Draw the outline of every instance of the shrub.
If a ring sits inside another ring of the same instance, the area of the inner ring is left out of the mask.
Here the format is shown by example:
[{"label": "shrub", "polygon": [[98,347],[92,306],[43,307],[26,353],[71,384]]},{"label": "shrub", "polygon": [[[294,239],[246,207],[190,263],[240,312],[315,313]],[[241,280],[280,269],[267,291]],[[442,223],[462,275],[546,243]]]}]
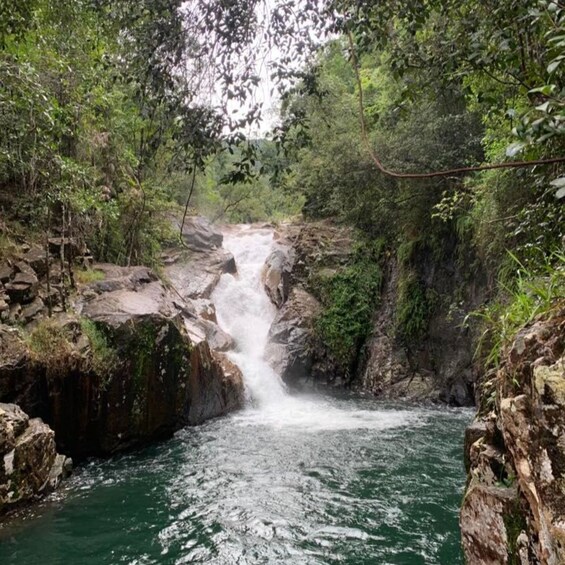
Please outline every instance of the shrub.
[{"label": "shrub", "polygon": [[47,371],[50,373],[67,370],[71,363],[73,352],[72,344],[69,339],[69,335],[65,329],[52,320],[47,319],[39,322],[33,329],[29,335],[27,340],[31,356],[34,361],[46,367]]},{"label": "shrub", "polygon": [[429,314],[430,309],[426,295],[425,288],[414,271],[409,271],[402,275],[399,284],[396,308],[396,335],[406,342],[414,342],[423,337],[427,331]]},{"label": "shrub", "polygon": [[107,376],[112,373],[118,361],[118,357],[116,352],[110,345],[104,332],[94,321],[82,318],[81,323],[82,332],[88,337],[91,349],[91,365],[93,370],[101,376]]},{"label": "shrub", "polygon": [[498,301],[494,301],[481,310],[474,312],[470,315],[476,317],[483,321],[484,329],[478,345],[477,354],[484,359],[486,367],[495,367],[499,365],[503,348],[512,341],[520,329],[530,323],[537,317],[550,312],[555,305],[565,300],[565,254],[558,252],[554,252],[548,256],[544,257],[538,270],[534,272],[526,268],[513,254],[509,253],[514,265],[518,267],[516,281],[512,286],[503,285],[503,296]]},{"label": "shrub", "polygon": [[83,284],[87,284],[95,282],[104,280],[105,276],[103,272],[99,270],[93,269],[83,269],[75,271],[74,275],[76,282]]},{"label": "shrub", "polygon": [[371,246],[362,243],[354,254],[351,262],[335,275],[318,278],[317,290],[323,309],[315,325],[316,334],[330,350],[333,356],[346,373],[350,373],[357,358],[360,349],[370,334],[372,317],[377,301],[382,279],[382,275],[378,260],[382,247],[382,241],[376,241]]}]

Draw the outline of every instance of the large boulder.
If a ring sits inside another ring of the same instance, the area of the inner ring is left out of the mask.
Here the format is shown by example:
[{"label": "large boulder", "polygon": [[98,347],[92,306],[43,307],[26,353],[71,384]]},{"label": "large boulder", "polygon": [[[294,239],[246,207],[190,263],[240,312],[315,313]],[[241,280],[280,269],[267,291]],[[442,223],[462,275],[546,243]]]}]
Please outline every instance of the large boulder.
[{"label": "large boulder", "polygon": [[[182,237],[185,244],[189,249],[199,252],[204,252],[216,249],[222,247],[223,237],[221,231],[217,228],[206,218],[198,216],[194,216],[185,218],[182,230]],[[178,229],[180,229],[182,222],[177,220]]]},{"label": "large boulder", "polygon": [[269,342],[266,349],[266,357],[273,368],[286,383],[295,384],[311,376],[313,364],[315,360],[312,347],[314,322],[320,311],[320,305],[316,298],[299,286],[291,290],[289,298],[278,312],[269,332]]},{"label": "large boulder", "polygon": [[292,269],[294,264],[295,254],[293,247],[289,244],[277,243],[266,260],[262,275],[263,284],[266,292],[273,304],[279,308],[286,302],[290,292],[290,281]]},{"label": "large boulder", "polygon": [[0,514],[45,495],[55,489],[64,475],[68,472],[70,464],[65,457],[57,454],[53,430],[39,418],[31,419],[15,404],[0,404]]},{"label": "large boulder", "polygon": [[337,225],[328,220],[301,224],[282,224],[275,234],[275,244],[271,253],[267,258],[263,272],[263,284],[266,292],[279,311],[270,330],[267,354],[272,366],[289,385],[319,384],[345,384],[346,378],[328,347],[320,340],[315,331],[315,322],[322,309],[320,302],[320,278],[336,275],[350,261],[353,250],[353,229]]},{"label": "large boulder", "polygon": [[224,249],[219,249],[206,253],[180,252],[168,253],[169,260],[164,270],[165,275],[172,287],[184,300],[201,299],[209,299],[223,274],[228,273],[233,274],[237,271],[233,255]]},{"label": "large boulder", "polygon": [[205,333],[199,327],[192,324],[189,320],[185,320],[185,324],[190,340],[193,345],[191,356],[191,377],[189,385],[189,405],[187,411],[187,423],[192,425],[201,423],[213,415],[219,415],[240,408],[244,400],[244,393],[243,378],[240,370],[222,353],[211,349]]}]

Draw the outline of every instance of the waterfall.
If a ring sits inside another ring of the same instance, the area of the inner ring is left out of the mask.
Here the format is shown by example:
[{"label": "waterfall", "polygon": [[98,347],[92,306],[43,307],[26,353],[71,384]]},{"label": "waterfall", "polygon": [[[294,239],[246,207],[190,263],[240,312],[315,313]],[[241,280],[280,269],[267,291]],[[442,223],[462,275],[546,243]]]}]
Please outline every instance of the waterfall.
[{"label": "waterfall", "polygon": [[261,278],[262,270],[273,244],[273,231],[249,226],[239,226],[230,230],[224,237],[224,247],[234,255],[238,271],[236,275],[224,274],[210,298],[215,305],[218,322],[221,328],[232,336],[237,347],[229,353],[230,359],[241,369],[250,405],[238,420],[250,425],[267,425],[277,428],[297,428],[311,432],[337,430],[366,429],[386,429],[415,421],[415,414],[402,410],[363,410],[346,408],[334,399],[322,395],[310,396],[289,394],[281,378],[271,367],[265,358],[265,351],[270,327],[276,315],[276,309],[265,292]]},{"label": "waterfall", "polygon": [[273,231],[244,226],[235,231],[226,235],[224,239],[224,247],[234,255],[238,271],[236,275],[227,274],[223,275],[211,298],[216,308],[218,322],[222,329],[232,336],[236,344],[236,350],[230,353],[231,360],[237,364],[242,371],[247,392],[251,400],[259,408],[277,407],[286,399],[287,394],[280,376],[276,374],[264,358],[264,353],[267,342],[269,329],[276,315],[276,309],[269,299],[263,287],[261,276],[263,267],[272,247],[273,239]]}]

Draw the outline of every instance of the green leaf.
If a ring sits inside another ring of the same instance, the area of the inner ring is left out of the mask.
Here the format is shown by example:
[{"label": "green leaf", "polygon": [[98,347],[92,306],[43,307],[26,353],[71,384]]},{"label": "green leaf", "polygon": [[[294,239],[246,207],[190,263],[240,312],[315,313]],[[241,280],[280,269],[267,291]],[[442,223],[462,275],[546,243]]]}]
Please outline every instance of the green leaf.
[{"label": "green leaf", "polygon": [[558,68],[561,63],[563,59],[563,56],[560,56],[549,64],[547,68],[547,71],[549,74],[553,74],[557,68]]},{"label": "green leaf", "polygon": [[551,84],[547,85],[546,85],[532,89],[528,92],[531,94],[540,93],[544,95],[544,96],[548,96],[552,94],[555,90],[557,85]]}]

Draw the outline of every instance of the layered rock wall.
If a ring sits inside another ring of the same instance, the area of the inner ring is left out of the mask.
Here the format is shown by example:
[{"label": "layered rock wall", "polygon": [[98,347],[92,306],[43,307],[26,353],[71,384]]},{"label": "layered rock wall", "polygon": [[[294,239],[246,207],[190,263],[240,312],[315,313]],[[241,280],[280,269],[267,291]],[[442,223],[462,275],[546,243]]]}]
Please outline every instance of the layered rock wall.
[{"label": "layered rock wall", "polygon": [[458,406],[473,406],[475,397],[474,387],[478,372],[473,359],[476,346],[476,336],[466,315],[484,302],[486,294],[486,284],[477,272],[475,280],[469,280],[465,266],[458,265],[453,256],[454,250],[440,261],[435,260],[425,251],[416,256],[414,269],[419,280],[422,295],[426,297],[425,330],[416,339],[407,339],[399,332],[398,325],[403,269],[395,255],[387,254],[383,261],[383,285],[380,301],[373,318],[373,330],[365,349],[365,362],[359,375],[358,385],[378,396],[392,399],[403,398],[413,401],[432,400]]},{"label": "layered rock wall", "polygon": [[483,383],[481,410],[475,422],[467,431],[465,451],[468,465],[469,479],[461,512],[462,539],[467,561],[470,565],[513,564],[533,564],[556,565],[565,563],[565,310],[561,309],[548,318],[537,321],[519,333],[514,342],[505,352],[500,369]]}]

